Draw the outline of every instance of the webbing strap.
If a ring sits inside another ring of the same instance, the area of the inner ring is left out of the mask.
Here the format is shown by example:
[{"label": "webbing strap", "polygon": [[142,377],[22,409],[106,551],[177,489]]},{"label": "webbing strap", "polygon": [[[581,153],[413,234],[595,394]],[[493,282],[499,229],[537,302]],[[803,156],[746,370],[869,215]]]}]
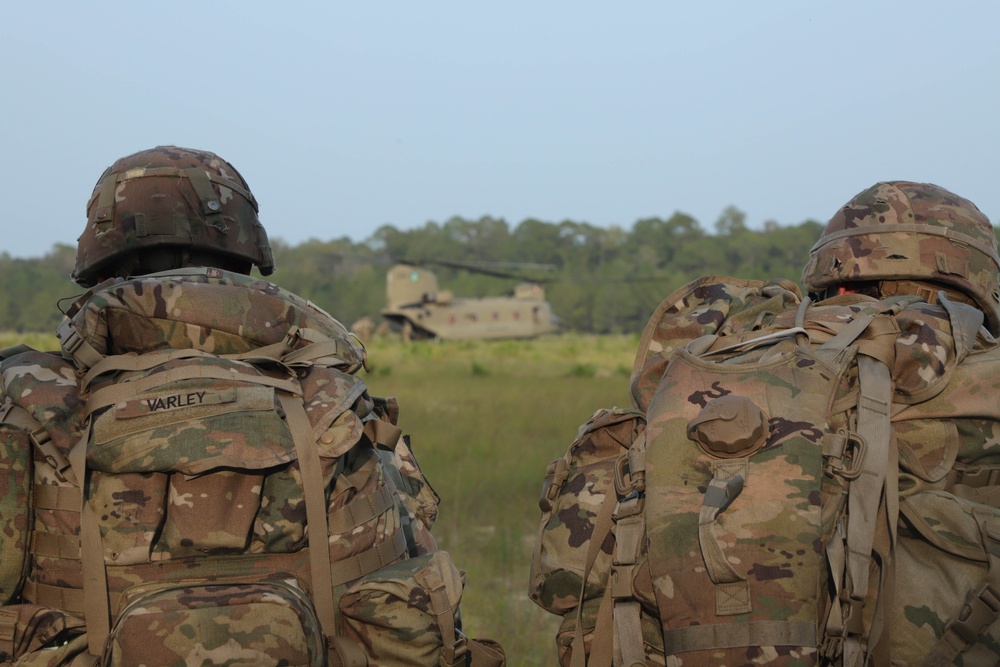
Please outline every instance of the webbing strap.
[{"label": "webbing strap", "polygon": [[370,493],[363,494],[356,496],[347,504],[329,513],[328,518],[330,534],[337,535],[346,533],[380,516],[390,509],[395,505],[394,496],[386,484],[382,483]]},{"label": "webbing strap", "polygon": [[23,598],[29,602],[44,607],[61,610],[74,614],[82,614],[85,610],[84,591],[80,589],[44,584],[28,579],[24,584],[22,592]]},{"label": "webbing strap", "polygon": [[[600,549],[613,527],[612,515],[618,500],[610,491],[605,497],[594,523],[594,527],[588,543],[588,547],[585,559],[576,611],[576,624],[572,646],[571,667],[586,667],[587,662],[585,648],[582,613],[587,580]],[[608,622],[604,623],[599,612],[592,639],[592,648],[602,644],[611,645],[613,641],[613,617],[609,616]],[[606,599],[601,605],[602,611],[607,601],[609,611],[611,602],[610,594],[611,590],[609,585],[606,591]]]},{"label": "webbing strap", "polygon": [[163,351],[156,351],[140,354],[121,354],[106,356],[90,368],[81,381],[81,388],[87,388],[96,377],[112,371],[144,371],[172,360],[179,359],[213,357],[210,353],[196,349],[172,349]]},{"label": "webbing strap", "polygon": [[175,381],[193,379],[215,379],[237,381],[269,386],[290,394],[300,393],[300,389],[296,382],[287,380],[199,365],[191,365],[171,369],[136,380],[107,386],[93,392],[87,402],[87,410],[88,414],[100,409],[134,397],[138,394]]},{"label": "webbing strap", "polygon": [[395,425],[381,419],[371,419],[364,423],[364,433],[375,445],[387,450],[393,451],[403,431]]},{"label": "webbing strap", "polygon": [[80,538],[74,535],[64,535],[32,531],[30,551],[33,555],[72,560],[81,560],[81,543]]},{"label": "webbing strap", "polygon": [[60,342],[62,349],[73,358],[80,367],[89,368],[99,363],[105,357],[80,335],[73,320],[66,317],[57,329],[56,335]]},{"label": "webbing strap", "polygon": [[117,185],[116,179],[108,178],[104,178],[100,183],[96,191],[96,207],[94,211],[93,223],[109,222],[112,218],[112,214],[114,207],[115,199],[114,195]]},{"label": "webbing strap", "polygon": [[[897,320],[893,317],[886,315],[875,318],[867,328],[863,336],[858,342],[860,355],[870,357],[890,368],[894,367],[895,361],[896,344],[900,335],[900,330]],[[887,394],[891,400],[892,393]]]},{"label": "webbing strap", "polygon": [[845,545],[846,537],[843,521],[838,521],[833,534],[826,547],[827,562],[829,570],[829,580],[834,586],[829,617],[826,624],[825,632],[827,640],[833,643],[840,641],[846,633],[842,609],[839,603],[846,565]]},{"label": "webbing strap", "polygon": [[72,484],[77,484],[68,459],[53,442],[46,428],[26,409],[20,406],[12,404],[8,408],[3,418],[4,422],[17,426],[29,432],[31,441],[52,468],[57,477]]},{"label": "webbing strap", "polygon": [[16,631],[19,618],[19,614],[16,610],[8,608],[0,608],[0,652],[9,656],[15,656],[15,645]]},{"label": "webbing strap", "polygon": [[342,636],[326,637],[328,667],[368,667],[368,662],[367,657],[362,649],[355,641]]},{"label": "webbing strap", "polygon": [[853,319],[834,336],[814,350],[816,356],[827,359],[833,359],[854,342],[865,330],[875,318],[872,316],[866,316]]},{"label": "webbing strap", "polygon": [[197,167],[189,167],[184,170],[201,203],[201,212],[205,216],[207,224],[222,231],[226,231],[227,227],[223,216],[221,200],[212,187],[212,182],[207,171]]},{"label": "webbing strap", "polygon": [[[282,362],[292,347],[299,329],[293,327],[284,339],[276,343],[239,353],[216,355],[206,351],[193,348],[187,349],[175,349],[147,352],[139,355],[130,353],[107,356],[103,358],[84,375],[81,386],[86,389],[94,379],[105,373],[113,371],[145,371],[173,360],[197,358],[213,358],[252,362],[257,361]],[[303,358],[309,358],[307,352],[317,344],[313,343],[298,351]],[[316,351],[316,357],[326,356],[319,353],[329,351],[325,348]]]},{"label": "webbing strap", "polygon": [[341,559],[332,565],[332,577],[333,585],[337,586],[359,578],[375,571],[386,565],[397,561],[407,553],[407,546],[405,533],[400,529],[393,533],[392,537],[348,558]]},{"label": "webbing strap", "polygon": [[857,433],[867,444],[867,451],[858,477],[850,481],[848,503],[847,552],[848,594],[854,600],[863,601],[868,589],[869,567],[887,470],[892,429],[889,419],[893,387],[889,369],[882,363],[868,356],[858,356],[860,394],[857,413]]},{"label": "webbing strap", "polygon": [[203,169],[166,166],[164,167],[148,167],[131,169],[117,175],[116,179],[106,179],[106,182],[110,181],[112,185],[143,177],[185,177],[190,178],[192,171],[196,169],[202,173],[207,180],[228,188],[239,194],[253,205],[256,212],[257,203],[250,192],[234,181],[216,176]]},{"label": "webbing strap", "polygon": [[790,646],[817,647],[816,625],[812,622],[774,621],[750,621],[745,623],[698,625],[664,630],[663,634],[665,655],[671,655],[688,651],[733,648],[752,646]]},{"label": "webbing strap", "polygon": [[950,300],[944,290],[937,293],[939,303],[944,307],[949,316],[956,350],[956,365],[962,361],[972,349],[985,317],[984,313],[974,306]]},{"label": "webbing strap", "polygon": [[439,572],[429,569],[424,569],[416,574],[415,579],[429,595],[430,611],[435,618],[441,634],[442,646],[439,662],[440,667],[457,667],[465,664],[465,656],[467,649],[465,638],[456,631],[455,620],[455,608],[448,599],[446,584]]},{"label": "webbing strap", "polygon": [[[801,335],[808,335],[807,330],[797,326],[762,335],[758,337],[729,345],[721,348],[708,350],[701,356],[709,356],[728,352],[739,351],[746,352],[761,346],[770,344],[776,341]],[[703,344],[695,345],[695,349],[701,348]],[[697,342],[703,340],[697,338]]]},{"label": "webbing strap", "polygon": [[721,616],[748,613],[752,610],[748,581],[746,577],[738,573],[729,562],[724,553],[715,531],[717,518],[742,491],[744,484],[744,476],[737,475],[726,478],[720,477],[724,469],[716,468],[715,475],[708,486],[699,515],[699,543],[708,575],[715,586],[716,614]]},{"label": "webbing strap", "polygon": [[292,365],[296,365],[310,363],[320,359],[334,358],[340,361],[345,361],[338,356],[341,350],[337,341],[333,339],[328,340],[313,342],[306,346],[291,352],[283,357],[282,361],[287,364]]},{"label": "webbing strap", "polygon": [[645,537],[645,523],[642,511],[643,505],[636,495],[631,495],[618,504],[614,514],[615,526],[615,545],[614,560],[609,584],[614,602],[613,612],[615,664],[631,667],[635,665],[645,665],[645,654],[641,628],[641,608],[634,596],[634,575],[641,545]]},{"label": "webbing strap", "polygon": [[366,448],[358,447],[351,451],[356,452],[358,457],[355,461],[354,465],[364,457],[364,463],[353,470],[349,471],[344,470],[346,462],[343,457],[338,457],[337,462],[338,475],[337,480],[337,487],[345,486],[358,490],[364,487],[372,477],[376,475],[381,468],[380,464],[381,460],[373,448]]},{"label": "webbing strap", "polygon": [[641,624],[641,605],[636,599],[627,601],[616,601],[614,607],[615,643],[615,664],[627,667],[642,667],[646,666],[644,643]]},{"label": "webbing strap", "polygon": [[324,634],[330,636],[336,635],[336,623],[332,568],[329,555],[329,535],[327,523],[326,503],[321,463],[312,433],[312,428],[300,398],[283,392],[278,394],[294,442],[303,484],[303,492],[306,508],[312,596]]},{"label": "webbing strap", "polygon": [[32,506],[36,509],[46,510],[67,511],[80,513],[82,498],[80,487],[61,486],[50,484],[35,484],[32,491]]},{"label": "webbing strap", "polygon": [[[81,494],[81,504],[80,531],[84,602],[84,616],[87,626],[88,650],[91,655],[100,656],[110,632],[110,602],[99,519],[92,504]],[[81,480],[86,480],[85,470],[89,428],[71,452],[70,457],[74,469]]]},{"label": "webbing strap", "polygon": [[581,635],[580,644],[574,643],[573,652],[573,665],[577,665],[577,647],[579,647],[581,661],[585,660],[586,667],[611,667],[613,663],[614,651],[614,641],[611,635],[614,625],[613,610],[614,604],[611,587],[607,586],[599,606],[594,629],[591,639],[591,650],[588,661],[584,651],[585,646],[582,637],[582,617],[578,617],[578,631]]}]

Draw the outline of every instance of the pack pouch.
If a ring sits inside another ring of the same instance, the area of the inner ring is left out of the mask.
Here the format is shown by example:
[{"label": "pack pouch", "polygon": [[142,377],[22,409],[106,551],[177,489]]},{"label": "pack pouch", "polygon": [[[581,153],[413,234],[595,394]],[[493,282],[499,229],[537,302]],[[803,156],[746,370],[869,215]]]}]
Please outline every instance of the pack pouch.
[{"label": "pack pouch", "polygon": [[[581,428],[565,456],[555,460],[548,467],[540,501],[542,516],[532,559],[529,589],[531,600],[551,613],[563,614],[576,607],[582,594],[584,599],[600,598],[606,588],[612,564],[613,537],[610,532],[610,512],[617,500],[616,477],[620,479],[627,465],[627,451],[646,425],[643,414],[638,409],[600,409]],[[599,541],[591,563],[587,563],[591,542]]]},{"label": "pack pouch", "polygon": [[4,554],[0,561],[0,604],[9,603],[18,592],[25,569],[28,541],[31,480],[32,445],[28,432],[8,424],[0,424],[0,554]]},{"label": "pack pouch", "polygon": [[[565,614],[556,635],[557,655],[560,667],[570,667],[573,663],[572,658],[575,639],[577,635],[577,625],[582,624],[583,628],[582,632],[584,652],[587,656],[596,657],[597,652],[594,645],[595,630],[598,620],[602,599],[592,599],[583,603],[580,613],[573,612]],[[643,654],[646,665],[662,667],[666,665],[660,624],[656,616],[643,609],[639,617],[641,638],[643,645]]]},{"label": "pack pouch", "polygon": [[498,667],[506,663],[501,647],[493,642],[466,638],[457,627],[456,616],[464,587],[463,575],[456,569],[447,552],[438,551],[385,566],[353,583],[339,600],[340,628],[343,635],[361,646],[370,664],[382,667],[440,667],[464,665],[488,667]]},{"label": "pack pouch", "polygon": [[16,660],[16,664],[35,667],[64,664],[64,659],[86,649],[84,620],[58,610],[31,604],[15,604],[0,607],[0,664],[8,664]]},{"label": "pack pouch", "polygon": [[899,664],[926,664],[927,647],[934,646],[946,633],[950,644],[957,648],[967,645],[961,657],[964,665],[997,664],[1000,659],[1000,509],[973,502],[918,482],[914,490],[901,480],[902,497],[900,503],[901,524],[895,562],[897,584],[893,599],[891,638],[893,661]]},{"label": "pack pouch", "polygon": [[264,664],[308,667],[325,663],[325,649],[319,624],[312,603],[293,580],[275,580],[257,582],[208,584],[177,582],[135,586],[124,593],[121,609],[110,635],[102,664],[111,667],[142,665],[146,667],[180,667],[193,664],[231,665]]}]

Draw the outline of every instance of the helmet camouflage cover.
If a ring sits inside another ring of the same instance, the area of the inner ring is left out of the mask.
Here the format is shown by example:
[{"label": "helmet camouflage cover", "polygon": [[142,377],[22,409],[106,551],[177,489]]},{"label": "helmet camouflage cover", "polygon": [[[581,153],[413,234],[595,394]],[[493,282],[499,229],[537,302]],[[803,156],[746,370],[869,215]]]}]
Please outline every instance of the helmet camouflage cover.
[{"label": "helmet camouflage cover", "polygon": [[102,174],[88,203],[86,228],[79,238],[76,265],[72,278],[81,285],[90,286],[112,275],[121,275],[132,268],[144,266],[142,258],[165,253],[178,253],[219,268],[256,265],[264,276],[273,273],[274,261],[265,230],[258,220],[258,205],[243,178],[232,165],[211,152],[168,146],[161,146],[119,159]]},{"label": "helmet camouflage cover", "polygon": [[[826,288],[854,282],[914,281],[956,291],[967,297],[984,312],[989,329],[996,334],[1000,329],[1000,263],[994,231],[988,219],[972,202],[936,185],[903,181],[880,182],[855,196],[834,215],[810,253],[810,259],[803,273],[802,283],[810,293],[822,293]],[[893,293],[883,288],[882,294]]]}]

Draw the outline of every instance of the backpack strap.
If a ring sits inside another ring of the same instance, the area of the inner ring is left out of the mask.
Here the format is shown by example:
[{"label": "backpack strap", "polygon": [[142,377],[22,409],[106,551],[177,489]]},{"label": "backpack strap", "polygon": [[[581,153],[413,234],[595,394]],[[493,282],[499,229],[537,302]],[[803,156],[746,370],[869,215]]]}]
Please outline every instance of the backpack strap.
[{"label": "backpack strap", "polygon": [[[616,497],[608,493],[605,497],[600,510],[594,521],[594,527],[589,540],[584,569],[581,578],[581,584],[576,611],[576,623],[571,654],[571,667],[585,667],[588,663],[585,648],[583,614],[586,584],[592,567],[604,542],[613,529],[613,514],[616,504]],[[611,651],[607,650],[605,659],[601,657],[601,649],[611,649],[613,640],[613,630],[611,621],[607,614],[611,609],[611,585],[605,588],[605,597],[601,603],[591,643],[593,654],[589,664],[593,667],[611,667]]]},{"label": "backpack strap", "polygon": [[[841,545],[828,546],[828,555],[834,582],[844,581],[835,605],[843,605],[831,613],[831,621],[827,627],[828,640],[843,644],[844,665],[863,665],[870,648],[878,642],[882,623],[873,623],[869,633],[865,632],[862,614],[869,594],[869,570],[876,541],[876,533],[888,534],[888,544],[883,546],[890,560],[895,547],[894,529],[898,513],[898,502],[896,498],[897,470],[890,470],[889,461],[895,458],[890,450],[893,443],[890,417],[893,387],[889,369],[884,363],[861,353],[858,358],[860,394],[858,401],[856,435],[866,446],[858,475],[849,481],[847,526]],[[883,560],[881,569],[883,580],[890,564]],[[884,602],[881,589],[876,602]]]},{"label": "backpack strap", "polygon": [[645,664],[644,642],[641,631],[641,605],[635,597],[634,583],[641,547],[645,542],[646,528],[643,512],[645,503],[645,433],[637,436],[628,453],[628,480],[622,474],[616,474],[616,491],[620,498],[612,515],[615,537],[614,557],[610,574],[609,586],[613,602],[614,650],[615,663],[628,666]]},{"label": "backpack strap", "polygon": [[[862,460],[853,467],[849,483],[847,528],[842,526],[826,550],[837,595],[826,630],[828,642],[843,647],[845,665],[861,665],[877,643],[883,626],[884,596],[889,565],[895,545],[895,527],[898,514],[897,486],[898,473],[890,418],[894,388],[890,370],[895,356],[895,343],[899,330],[894,318],[887,316],[863,316],[852,320],[832,338],[815,350],[817,356],[832,360],[856,343],[859,383],[859,393],[855,429],[851,436],[863,444],[855,456]],[[869,572],[873,549],[879,553],[881,562],[876,609],[869,632],[864,631],[863,610],[869,591]]]},{"label": "backpack strap", "polygon": [[977,308],[966,304],[950,300],[944,291],[938,293],[938,301],[945,309],[948,314],[952,329],[952,334],[955,344],[956,357],[955,366],[966,357],[973,347],[985,317],[984,313]]},{"label": "backpack strap", "polygon": [[[84,613],[87,629],[88,652],[93,656],[102,655],[106,641],[110,633],[110,600],[99,519],[92,504],[86,501],[85,495],[81,493],[80,539],[83,579]],[[83,436],[70,453],[70,461],[78,480],[86,480],[86,456],[89,438],[89,429],[85,429]]]},{"label": "backpack strap", "polygon": [[333,577],[329,554],[329,532],[321,464],[312,434],[312,428],[299,397],[280,391],[278,397],[285,412],[288,425],[292,435],[299,461],[308,524],[307,537],[308,541],[312,596],[324,634],[328,637],[336,635],[336,621],[333,591]]},{"label": "backpack strap", "polygon": [[8,399],[0,408],[0,419],[5,422],[22,428],[30,434],[31,441],[47,462],[51,466],[57,477],[72,484],[76,485],[77,481],[71,468],[69,460],[53,442],[46,428],[25,408],[14,404]]}]

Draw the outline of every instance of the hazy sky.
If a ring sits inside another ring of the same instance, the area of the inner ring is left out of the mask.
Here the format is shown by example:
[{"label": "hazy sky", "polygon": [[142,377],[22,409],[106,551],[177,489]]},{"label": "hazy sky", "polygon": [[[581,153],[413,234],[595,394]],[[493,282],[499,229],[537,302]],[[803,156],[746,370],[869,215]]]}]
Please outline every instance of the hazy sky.
[{"label": "hazy sky", "polygon": [[1000,187],[996,171],[1000,82],[1000,3],[990,1],[602,2],[227,2],[66,2],[4,2],[0,8],[0,62],[3,67],[0,194],[7,210],[0,252],[22,257],[43,255],[55,243],[74,243],[85,222],[85,204],[101,171],[118,157],[163,143],[212,150],[233,163],[251,184],[270,234],[294,245],[310,238],[363,240],[384,223],[405,229],[451,218],[502,217],[513,226],[528,217],[554,222],[566,219],[629,228],[638,218],[687,212],[709,229],[728,204],[746,211],[750,226],[828,218],[846,199],[880,179],[933,181],[975,201],[995,223],[1000,212]]}]

